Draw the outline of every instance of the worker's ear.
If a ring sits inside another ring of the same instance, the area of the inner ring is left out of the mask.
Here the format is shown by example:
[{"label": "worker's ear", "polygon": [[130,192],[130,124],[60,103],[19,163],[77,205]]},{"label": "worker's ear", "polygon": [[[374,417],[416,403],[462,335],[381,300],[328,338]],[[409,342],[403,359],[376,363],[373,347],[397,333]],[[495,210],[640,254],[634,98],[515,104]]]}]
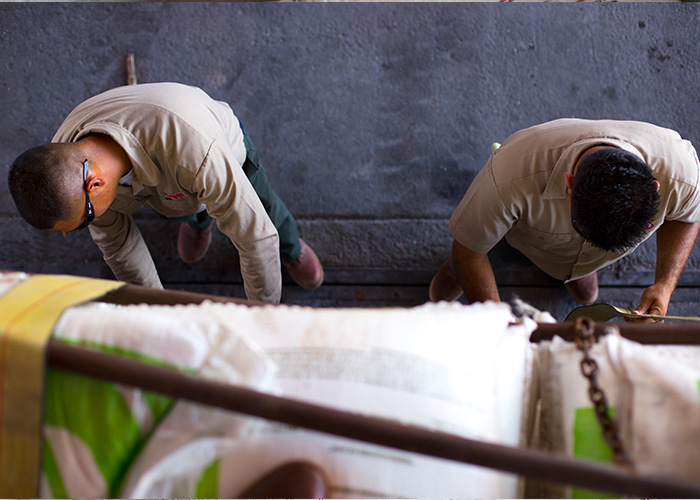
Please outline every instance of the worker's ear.
[{"label": "worker's ear", "polygon": [[569,191],[570,193],[571,191],[573,186],[574,176],[575,175],[568,173],[566,173],[564,174],[567,187]]},{"label": "worker's ear", "polygon": [[88,180],[87,178],[86,189],[90,193],[95,189],[103,188],[106,183],[105,179],[99,176],[90,176],[88,173]]},{"label": "worker's ear", "polygon": [[655,180],[654,181],[654,182],[656,186],[656,190],[659,191],[660,189],[660,185],[659,181]]}]

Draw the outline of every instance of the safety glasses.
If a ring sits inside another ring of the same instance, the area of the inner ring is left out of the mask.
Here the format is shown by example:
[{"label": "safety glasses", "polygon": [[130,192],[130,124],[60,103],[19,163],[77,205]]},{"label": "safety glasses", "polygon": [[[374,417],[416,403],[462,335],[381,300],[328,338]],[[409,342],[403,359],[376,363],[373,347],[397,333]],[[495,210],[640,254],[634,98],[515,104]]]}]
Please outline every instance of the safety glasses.
[{"label": "safety glasses", "polygon": [[83,229],[89,225],[93,221],[95,216],[94,207],[90,201],[88,192],[87,187],[87,176],[88,168],[89,164],[87,158],[83,164],[83,179],[85,194],[86,209],[87,213],[85,220],[73,231],[75,231]]}]

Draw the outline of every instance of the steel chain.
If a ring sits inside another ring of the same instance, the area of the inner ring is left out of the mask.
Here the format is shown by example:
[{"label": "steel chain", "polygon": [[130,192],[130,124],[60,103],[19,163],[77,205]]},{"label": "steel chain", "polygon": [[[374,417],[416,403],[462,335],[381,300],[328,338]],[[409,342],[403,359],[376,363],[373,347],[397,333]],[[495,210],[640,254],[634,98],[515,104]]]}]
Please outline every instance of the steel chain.
[{"label": "steel chain", "polygon": [[575,339],[577,347],[584,354],[580,364],[581,373],[589,382],[588,395],[593,404],[595,413],[602,429],[603,437],[612,450],[615,463],[619,465],[631,466],[632,462],[625,450],[619,435],[619,428],[615,419],[611,416],[606,396],[599,384],[598,377],[598,364],[590,355],[590,350],[596,339],[594,334],[595,324],[590,318],[583,317],[577,319],[575,323]]}]

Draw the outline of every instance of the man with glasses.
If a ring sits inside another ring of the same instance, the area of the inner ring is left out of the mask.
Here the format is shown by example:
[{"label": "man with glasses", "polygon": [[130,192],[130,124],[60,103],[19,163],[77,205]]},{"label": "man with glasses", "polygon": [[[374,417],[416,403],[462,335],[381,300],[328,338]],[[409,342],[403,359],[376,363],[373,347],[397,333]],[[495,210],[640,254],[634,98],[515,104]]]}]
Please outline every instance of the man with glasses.
[{"label": "man with glasses", "polygon": [[181,221],[178,236],[178,253],[183,261],[194,264],[204,256],[210,244],[214,220],[238,250],[246,294],[249,299],[272,303],[279,302],[281,294],[281,262],[298,285],[308,289],[319,287],[323,280],[323,269],[313,250],[300,238],[294,218],[270,186],[254,145],[227,104],[212,99],[200,89],[174,83],[157,83],[119,87],[88,99],[73,110],[60,127],[51,143],[27,150],[14,161],[9,174],[10,191],[21,216],[36,228],[70,231],[87,227],[117,279],[152,287],[162,287],[155,265],[131,214],[141,206],[148,206],[163,216]]},{"label": "man with glasses", "polygon": [[475,178],[450,220],[449,229],[454,239],[451,257],[442,264],[430,283],[430,300],[457,300],[464,292],[468,301],[500,300],[493,268],[503,269],[516,260],[529,261],[553,277],[563,281],[568,292],[579,303],[592,304],[598,297],[597,271],[630,253],[643,241],[656,232],[657,264],[655,283],[644,291],[636,312],[665,315],[673,292],[696,239],[700,220],[699,163],[693,145],[674,131],[646,123],[625,121],[563,119],[542,124],[514,133],[492,155],[485,166]]}]

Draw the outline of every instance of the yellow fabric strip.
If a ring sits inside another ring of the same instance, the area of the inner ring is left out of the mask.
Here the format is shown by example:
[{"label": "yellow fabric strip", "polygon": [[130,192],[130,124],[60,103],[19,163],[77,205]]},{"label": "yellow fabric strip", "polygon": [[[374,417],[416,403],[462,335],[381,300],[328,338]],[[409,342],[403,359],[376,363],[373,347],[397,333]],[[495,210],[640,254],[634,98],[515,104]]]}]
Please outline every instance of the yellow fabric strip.
[{"label": "yellow fabric strip", "polygon": [[603,303],[578,307],[570,312],[565,321],[573,321],[580,317],[588,317],[597,322],[604,322],[615,317],[622,317],[642,319],[647,318],[659,321],[668,319],[690,321],[700,321],[700,317],[666,316],[647,314],[635,314],[630,310],[612,305]]},{"label": "yellow fabric strip", "polygon": [[45,348],[55,324],[65,309],[101,296],[124,285],[120,282],[61,275],[33,275],[0,297],[0,498],[37,498],[40,469],[40,453],[45,355]]}]

